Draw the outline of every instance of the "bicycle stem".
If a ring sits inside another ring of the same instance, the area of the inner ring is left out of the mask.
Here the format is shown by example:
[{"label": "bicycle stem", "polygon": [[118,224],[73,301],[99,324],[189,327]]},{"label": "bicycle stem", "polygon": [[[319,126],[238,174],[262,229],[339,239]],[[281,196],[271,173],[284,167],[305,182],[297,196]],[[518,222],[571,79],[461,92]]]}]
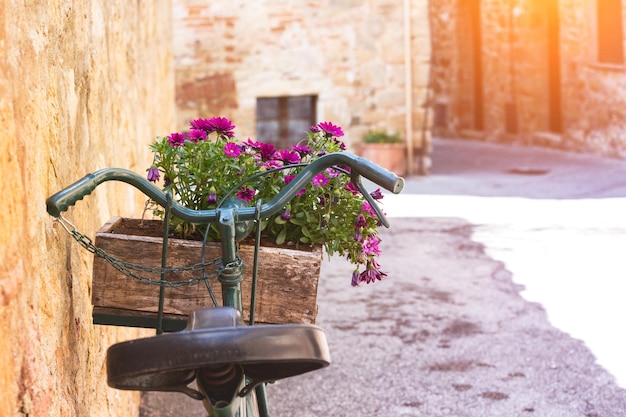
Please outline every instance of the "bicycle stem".
[{"label": "bicycle stem", "polygon": [[243,266],[237,254],[236,241],[236,229],[235,208],[231,207],[226,207],[218,211],[219,216],[216,225],[219,231],[222,251],[222,265],[217,275],[222,287],[222,296],[223,306],[232,307],[238,309],[243,315],[243,304],[241,290],[241,283],[243,279]]}]

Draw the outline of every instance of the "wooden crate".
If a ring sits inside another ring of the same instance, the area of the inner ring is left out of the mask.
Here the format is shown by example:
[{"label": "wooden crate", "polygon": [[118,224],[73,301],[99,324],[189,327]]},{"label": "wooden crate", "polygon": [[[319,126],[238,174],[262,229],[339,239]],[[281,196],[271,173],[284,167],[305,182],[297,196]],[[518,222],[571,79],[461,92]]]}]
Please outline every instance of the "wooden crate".
[{"label": "wooden crate", "polygon": [[[321,247],[302,249],[262,246],[259,253],[259,261],[255,321],[259,323],[315,323],[317,311],[317,291],[322,255]],[[130,317],[134,327],[154,327],[135,323],[154,323],[158,310],[159,286],[146,284],[117,270],[102,258],[94,256],[93,274],[92,303],[94,307],[94,317]],[[114,217],[96,233],[95,245],[113,257],[129,262],[156,267],[161,266],[162,236],[162,222],[157,220],[144,220]],[[165,288],[164,314],[166,320],[184,320],[190,312],[213,305],[205,285],[201,283],[197,285],[169,288]],[[198,264],[201,260],[202,241],[169,238],[168,266],[184,266]],[[240,255],[246,267],[242,290],[244,310],[244,318],[248,321],[251,289],[251,273],[253,264],[254,246],[242,243],[240,249]],[[206,261],[220,256],[219,243],[209,243],[205,255]],[[186,280],[198,276],[198,272],[187,272],[180,274],[169,274],[168,280]],[[217,299],[221,304],[221,289],[218,281],[214,278],[210,283]],[[141,273],[155,280],[161,279],[159,273]],[[115,324],[106,321],[101,324]]]}]

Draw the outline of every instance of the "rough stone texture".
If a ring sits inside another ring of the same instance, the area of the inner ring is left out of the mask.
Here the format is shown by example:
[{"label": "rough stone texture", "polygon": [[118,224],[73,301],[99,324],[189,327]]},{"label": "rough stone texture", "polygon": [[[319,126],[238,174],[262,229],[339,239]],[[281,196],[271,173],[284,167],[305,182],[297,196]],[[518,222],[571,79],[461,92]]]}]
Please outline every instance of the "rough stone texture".
[{"label": "rough stone texture", "polygon": [[[392,132],[401,132],[406,139],[405,116],[407,109],[405,94],[407,64],[404,45],[404,10],[402,2],[387,0],[346,1],[342,0],[255,2],[236,0],[201,1],[197,0],[174,0],[174,27],[178,120],[179,128],[185,130],[191,118],[221,115],[231,118],[237,126],[237,135],[243,138],[255,136],[255,110],[257,97],[300,95],[318,95],[318,120],[331,120],[344,128],[348,144],[359,141],[369,129],[386,129]],[[426,0],[410,0],[411,49],[411,97],[413,121],[412,134],[414,146],[419,146],[422,136],[424,114],[430,55],[430,40]],[[429,134],[425,140],[429,146]]]},{"label": "rough stone texture", "polygon": [[[138,395],[111,390],[106,385],[104,357],[107,346],[117,341],[139,336],[139,331],[100,327],[91,325],[90,280],[91,258],[46,214],[44,200],[50,195],[89,172],[108,166],[121,166],[141,172],[151,163],[147,145],[155,135],[170,131],[175,124],[170,13],[171,1],[92,0],[88,1],[37,0],[26,2],[0,2],[0,169],[0,187],[6,203],[0,212],[4,232],[0,241],[0,381],[0,416],[129,416],[137,414]],[[99,189],[95,196],[87,198],[67,214],[81,231],[91,234],[113,214],[140,214],[143,200],[128,187],[109,185]]]},{"label": "rough stone texture", "polygon": [[[596,42],[595,2],[583,0],[563,0],[556,2],[559,22],[558,44],[560,80],[550,75],[548,35],[549,31],[548,7],[556,1],[518,0],[512,3],[493,0],[479,0],[452,2],[444,0],[433,0],[429,3],[433,49],[433,83],[437,113],[434,134],[445,135],[467,134],[488,140],[525,143],[626,158],[626,118],[623,111],[626,94],[626,77],[623,65],[598,64]],[[562,129],[550,124],[549,88],[551,78],[560,88]],[[472,49],[475,44],[471,29],[471,9],[479,8],[482,44],[478,55]],[[474,60],[479,59],[483,70],[482,87],[477,90],[473,83]],[[507,128],[507,108],[513,106],[516,115],[518,132]],[[483,100],[482,127],[474,118],[476,111],[476,98],[480,93]]]}]

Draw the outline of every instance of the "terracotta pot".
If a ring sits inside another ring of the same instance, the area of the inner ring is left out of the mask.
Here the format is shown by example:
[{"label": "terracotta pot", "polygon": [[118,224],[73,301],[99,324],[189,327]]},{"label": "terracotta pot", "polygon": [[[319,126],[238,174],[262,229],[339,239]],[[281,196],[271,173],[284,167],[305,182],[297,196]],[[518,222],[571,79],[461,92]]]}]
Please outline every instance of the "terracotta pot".
[{"label": "terracotta pot", "polygon": [[406,171],[406,145],[401,143],[361,143],[356,151],[360,155],[398,175],[405,175]]},{"label": "terracotta pot", "polygon": [[[314,323],[317,312],[317,291],[322,255],[321,247],[306,248],[261,246],[260,250],[255,315],[255,322],[266,323]],[[124,322],[137,323],[145,321],[148,325],[122,324],[137,327],[152,327],[158,311],[159,285],[150,285],[122,272],[100,257],[94,256],[92,298],[95,324],[119,324]],[[155,220],[142,220],[116,217],[107,222],[96,234],[95,245],[114,258],[150,267],[155,267],[154,271],[141,271],[138,275],[154,281],[160,281],[160,273],[155,268],[161,265],[162,240],[162,222]],[[184,321],[189,313],[197,309],[214,306],[204,282],[197,284],[165,288],[164,316],[167,320]],[[201,262],[202,241],[170,238],[168,248],[168,266],[183,267],[197,264]],[[240,255],[246,267],[244,280],[242,284],[243,306],[247,311],[250,301],[254,245],[242,243],[240,247]],[[195,281],[202,276],[202,271],[187,271],[179,274],[168,274],[168,281]],[[206,246],[205,261],[220,257],[219,243],[212,242]],[[221,302],[221,288],[217,279],[209,279],[211,286],[217,299]],[[247,321],[250,315],[244,310],[244,317]],[[218,265],[217,264],[206,268],[215,270]]]}]

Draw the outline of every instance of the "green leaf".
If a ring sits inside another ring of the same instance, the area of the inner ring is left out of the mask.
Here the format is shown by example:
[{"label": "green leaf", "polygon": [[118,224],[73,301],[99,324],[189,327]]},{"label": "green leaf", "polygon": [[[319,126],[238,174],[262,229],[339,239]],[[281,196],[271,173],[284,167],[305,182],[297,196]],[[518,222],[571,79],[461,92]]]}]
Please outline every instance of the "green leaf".
[{"label": "green leaf", "polygon": [[287,231],[286,228],[282,228],[276,238],[276,244],[279,245],[283,244],[285,242],[286,236]]},{"label": "green leaf", "polygon": [[292,217],[289,222],[295,225],[302,226],[308,223],[305,221],[307,220],[299,219]]}]

